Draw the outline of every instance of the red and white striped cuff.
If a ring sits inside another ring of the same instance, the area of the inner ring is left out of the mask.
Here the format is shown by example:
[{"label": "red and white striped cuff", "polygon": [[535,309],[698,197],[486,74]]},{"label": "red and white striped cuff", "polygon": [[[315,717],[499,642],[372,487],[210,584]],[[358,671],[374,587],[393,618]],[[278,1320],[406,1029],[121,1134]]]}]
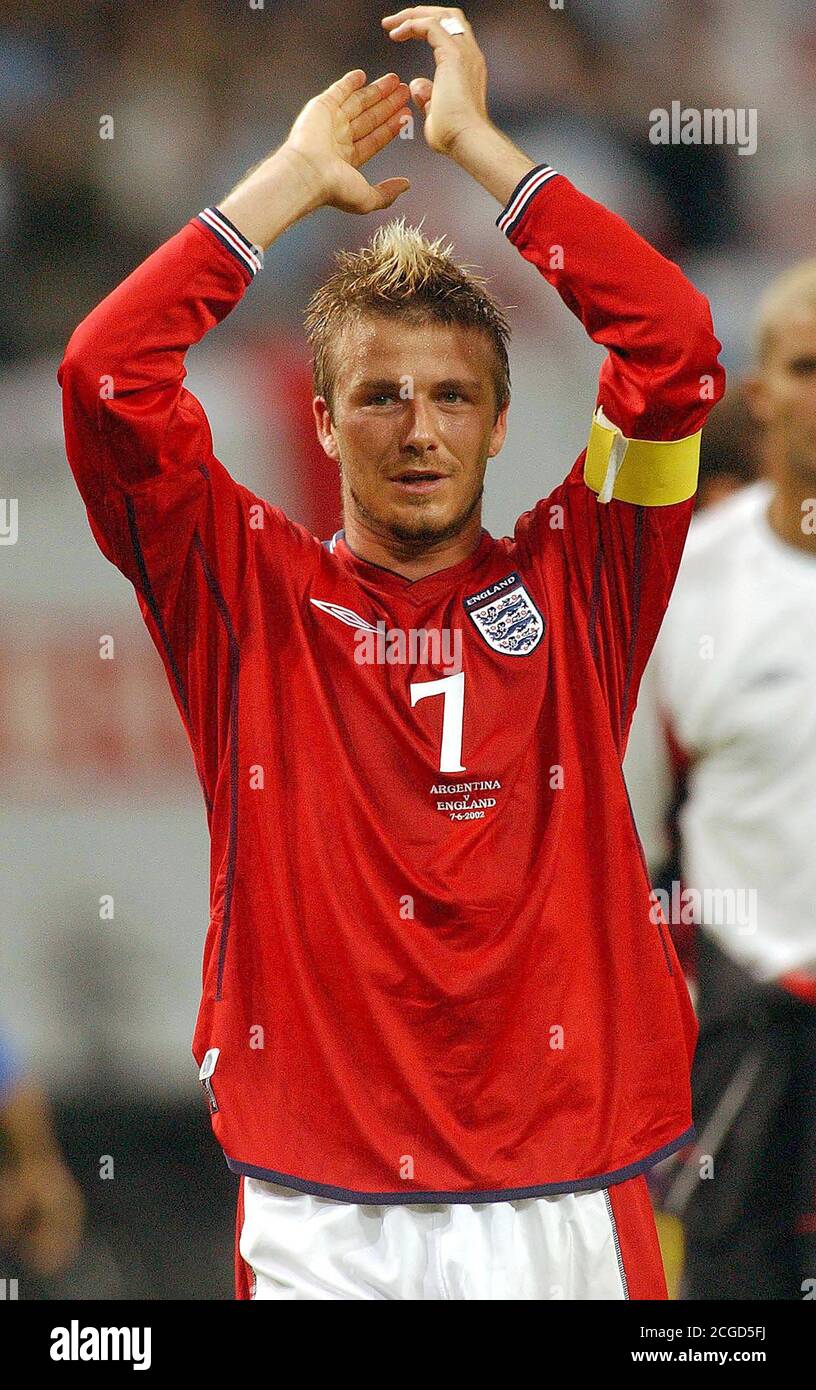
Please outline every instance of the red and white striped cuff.
[{"label": "red and white striped cuff", "polygon": [[496,219],[496,225],[509,237],[516,228],[532,200],[543,186],[558,175],[558,171],[543,163],[532,169],[520,180],[502,211]]},{"label": "red and white striped cuff", "polygon": [[253,277],[264,265],[264,255],[262,249],[248,240],[218,208],[213,206],[205,208],[195,219],[206,226],[231,253],[240,261]]}]

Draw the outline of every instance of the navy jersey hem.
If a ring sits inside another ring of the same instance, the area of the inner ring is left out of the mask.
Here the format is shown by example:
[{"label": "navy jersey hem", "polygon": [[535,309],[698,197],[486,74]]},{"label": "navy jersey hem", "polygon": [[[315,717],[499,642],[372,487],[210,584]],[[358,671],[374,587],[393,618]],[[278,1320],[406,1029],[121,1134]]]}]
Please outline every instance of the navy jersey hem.
[{"label": "navy jersey hem", "polygon": [[228,1166],[234,1174],[274,1183],[328,1199],[356,1204],[384,1205],[411,1204],[471,1204],[523,1200],[606,1188],[639,1175],[694,1140],[697,1133],[693,1125],[680,1136],[634,1163],[607,1173],[582,1179],[537,1185],[529,1187],[494,1190],[363,1192],[328,1185],[257,1167],[224,1155]]}]

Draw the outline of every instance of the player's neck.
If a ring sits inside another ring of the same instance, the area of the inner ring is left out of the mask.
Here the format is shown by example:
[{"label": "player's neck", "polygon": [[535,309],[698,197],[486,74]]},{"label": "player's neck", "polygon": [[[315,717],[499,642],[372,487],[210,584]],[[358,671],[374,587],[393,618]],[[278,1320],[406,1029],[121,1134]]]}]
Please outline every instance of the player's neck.
[{"label": "player's neck", "polygon": [[479,543],[482,531],[481,515],[477,512],[455,536],[436,544],[400,542],[388,535],[379,532],[348,509],[344,521],[344,539],[350,550],[361,559],[390,570],[407,578],[415,580],[459,564],[475,551]]},{"label": "player's neck", "polygon": [[768,522],[775,534],[785,543],[816,556],[816,479],[810,479],[788,468],[771,468],[774,490],[768,512]]}]

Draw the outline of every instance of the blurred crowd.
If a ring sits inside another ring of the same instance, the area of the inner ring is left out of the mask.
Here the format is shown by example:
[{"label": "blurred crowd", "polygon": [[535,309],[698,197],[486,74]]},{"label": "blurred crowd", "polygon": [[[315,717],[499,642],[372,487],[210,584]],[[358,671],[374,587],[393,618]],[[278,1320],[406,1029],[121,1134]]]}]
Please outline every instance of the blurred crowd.
[{"label": "blurred crowd", "polygon": [[[306,6],[290,0],[145,0],[137,5],[101,0],[31,0],[0,6],[0,226],[9,272],[0,279],[0,361],[10,362],[60,350],[81,316],[145,255],[204,206],[221,198],[244,171],[282,141],[303,102],[353,66],[363,66],[371,77],[392,69],[407,77],[433,71],[431,53],[425,44],[390,45],[379,24],[387,8],[365,0],[325,0]],[[534,158],[554,165],[634,221],[665,253],[703,265],[698,278],[710,292],[711,267],[746,253],[777,260],[811,250],[816,196],[816,9],[806,0],[624,0],[473,0],[466,10],[489,61],[491,114]],[[361,240],[363,223],[324,211],[274,250],[282,290],[272,298],[272,312],[284,328],[298,325],[305,299],[338,242]],[[400,210],[433,219],[440,203],[440,228],[468,250],[474,246],[474,202],[445,196],[450,171],[422,145],[419,116],[414,138],[378,157],[392,170],[420,175]],[[699,108],[756,108],[759,140],[755,154],[741,156],[734,147],[651,143],[649,112],[674,101]],[[258,296],[244,317],[243,332],[269,318],[270,302]],[[488,217],[485,240],[496,235]]]}]

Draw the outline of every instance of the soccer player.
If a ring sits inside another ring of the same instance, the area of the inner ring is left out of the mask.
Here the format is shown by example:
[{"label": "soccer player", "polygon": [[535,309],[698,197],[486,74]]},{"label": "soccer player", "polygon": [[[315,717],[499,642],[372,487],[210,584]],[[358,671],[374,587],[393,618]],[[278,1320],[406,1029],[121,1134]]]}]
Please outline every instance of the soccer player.
[{"label": "soccer player", "polygon": [[693,1096],[700,1145],[668,1198],[679,1206],[687,1193],[684,1296],[693,1299],[794,1299],[809,1295],[816,1266],[816,710],[813,694],[816,683],[816,260],[793,267],[770,286],[760,306],[757,366],[745,389],[762,433],[766,479],[745,488],[695,521],[664,630],[654,656],[657,695],[674,743],[687,761],[687,796],[680,819],[683,882],[697,893],[697,953],[700,1042],[694,1064]]},{"label": "soccer player", "polygon": [[[488,118],[486,63],[463,11],[421,5],[382,20],[391,40],[426,39],[436,60],[434,81],[350,72],[305,106],[283,146],[157,250],[77,327],[60,367],[68,455],[100,547],[133,583],[192,745],[211,832],[211,914],[205,948],[203,997],[193,1043],[216,1134],[239,1184],[236,1269],[238,1297],[446,1299],[665,1298],[665,1284],[644,1171],[691,1138],[689,1071],[697,1027],[667,931],[650,919],[650,890],[620,768],[640,677],[669,598],[693,504],[700,427],[724,385],[707,303],[675,266],[558,172],[519,151]],[[519,519],[512,538],[494,539],[480,524],[484,471],[505,440],[509,398],[508,325],[482,283],[402,220],[380,228],[366,247],[344,254],[309,306],[318,437],[340,470],[344,527],[323,543],[232,479],[215,456],[205,412],[183,385],[185,351],[236,306],[278,235],[323,204],[362,214],[389,206],[408,183],[397,176],[369,186],[359,167],[397,134],[409,94],[422,115],[428,147],[468,171],[500,205],[497,225],[607,350],[589,442],[562,485]]]},{"label": "soccer player", "polygon": [[[641,684],[623,768],[636,821],[654,886],[664,886],[680,880],[678,815],[686,793],[687,759],[671,743],[658,707],[655,676],[657,663],[654,656],[648,661]],[[728,391],[709,415],[701,440],[698,479],[691,536],[700,514],[757,480],[763,474],[762,433],[750,407],[745,385],[731,376]],[[693,970],[694,924],[674,921],[671,932],[682,965]]]}]

